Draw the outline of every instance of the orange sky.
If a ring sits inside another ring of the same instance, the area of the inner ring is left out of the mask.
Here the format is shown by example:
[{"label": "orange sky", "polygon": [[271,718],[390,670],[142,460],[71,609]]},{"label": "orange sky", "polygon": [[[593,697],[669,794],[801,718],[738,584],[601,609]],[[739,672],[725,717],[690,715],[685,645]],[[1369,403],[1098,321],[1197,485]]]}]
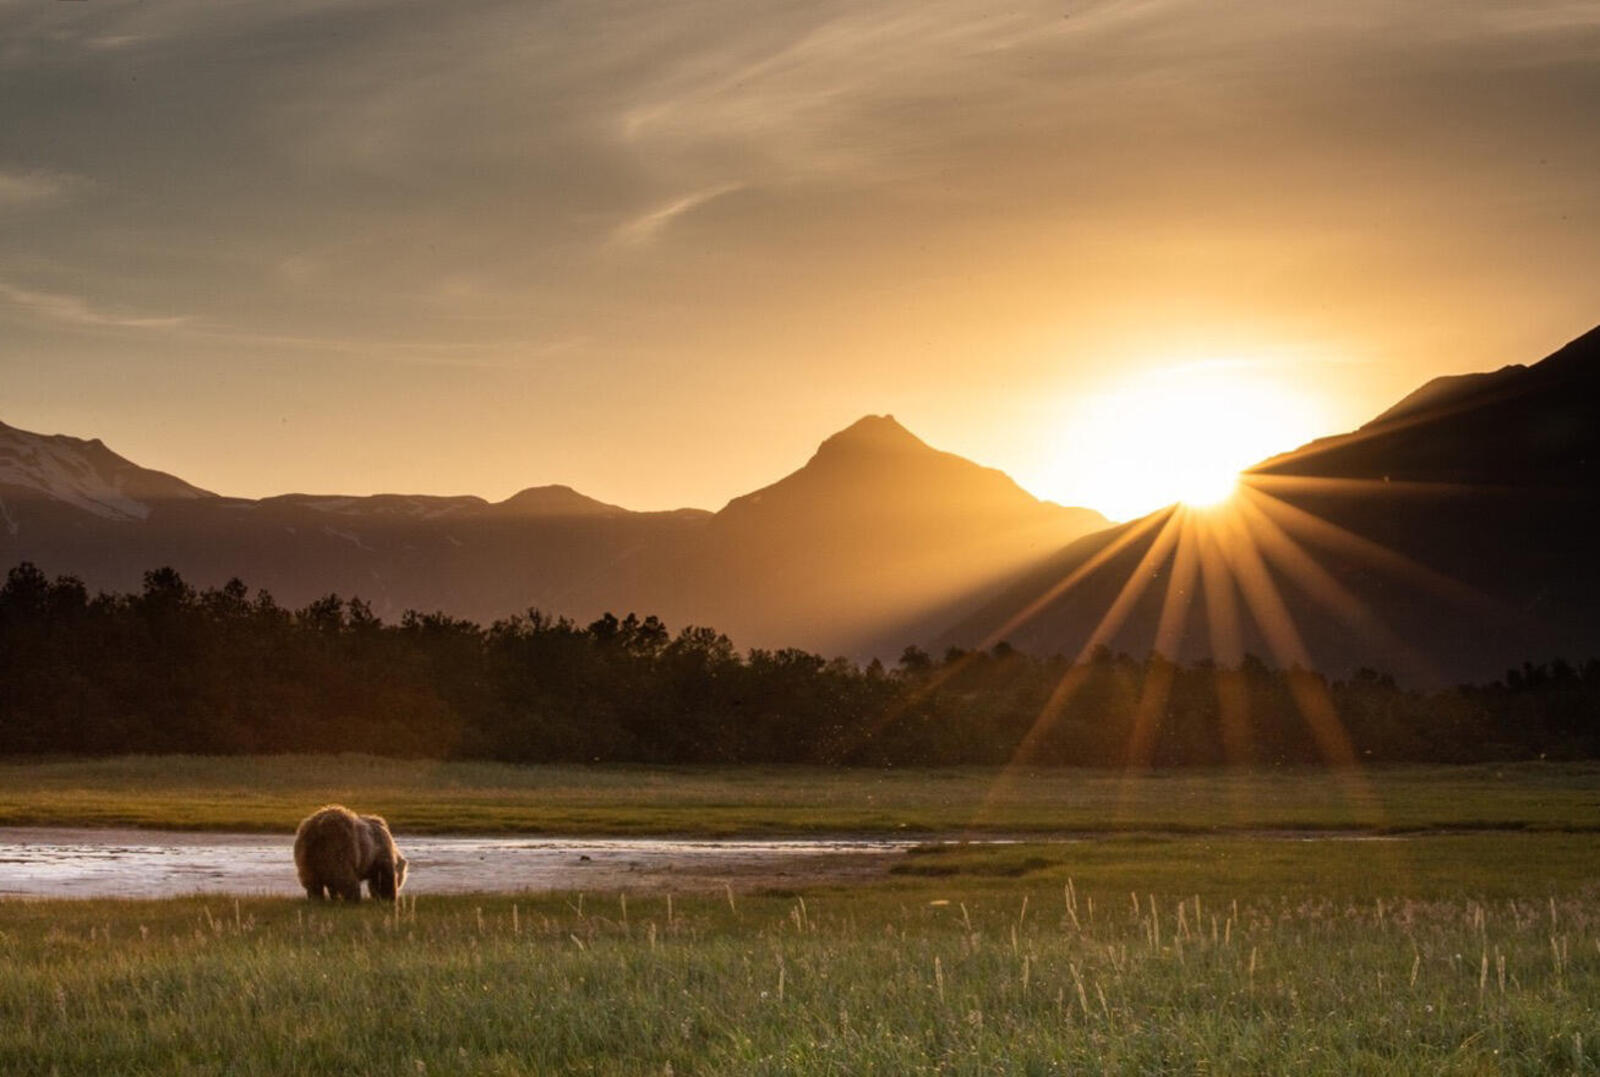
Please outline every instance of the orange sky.
[{"label": "orange sky", "polygon": [[[391,491],[503,495],[553,481],[629,507],[716,506],[803,463],[818,440],[863,414],[890,412],[930,443],[1009,471],[1038,495],[1112,510],[1095,478],[1148,417],[1128,388],[1200,364],[1311,402],[1272,436],[1301,440],[1361,423],[1431,376],[1535,360],[1597,322],[1600,22],[1595,6],[1568,2],[1105,2],[1005,5],[902,0],[759,7],[734,3],[211,3],[0,4],[0,420],[29,429],[100,437],[133,459],[227,494]],[[1110,400],[1126,414],[1090,423],[1084,403]]]}]

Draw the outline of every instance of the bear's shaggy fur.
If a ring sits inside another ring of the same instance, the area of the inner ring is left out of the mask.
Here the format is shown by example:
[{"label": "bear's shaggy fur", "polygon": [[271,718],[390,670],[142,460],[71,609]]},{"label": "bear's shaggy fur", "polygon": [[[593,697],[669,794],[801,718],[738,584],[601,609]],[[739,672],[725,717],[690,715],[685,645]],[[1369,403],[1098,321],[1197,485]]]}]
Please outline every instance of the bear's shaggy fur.
[{"label": "bear's shaggy fur", "polygon": [[340,805],[326,805],[299,823],[294,844],[294,858],[299,879],[311,900],[336,897],[353,902],[361,901],[361,881],[367,881],[372,898],[394,901],[405,881],[407,862],[396,846],[385,820],[375,815],[358,815]]}]

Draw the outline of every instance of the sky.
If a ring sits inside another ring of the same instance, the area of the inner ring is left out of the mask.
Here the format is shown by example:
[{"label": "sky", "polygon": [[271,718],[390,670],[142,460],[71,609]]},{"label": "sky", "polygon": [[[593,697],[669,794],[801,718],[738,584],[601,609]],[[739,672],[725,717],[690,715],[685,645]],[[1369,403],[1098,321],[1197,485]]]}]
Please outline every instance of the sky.
[{"label": "sky", "polygon": [[[1258,457],[1362,423],[1432,376],[1534,361],[1599,322],[1600,3],[1419,0],[1069,0],[1048,4],[889,0],[801,3],[278,0],[0,0],[0,422],[104,440],[123,455],[221,493],[475,493],[495,499],[555,481],[629,508],[716,507],[803,464],[821,439],[867,413],[890,413],[931,444],[1005,470],[1036,495],[1126,516],[1146,509],[1165,462],[1215,435]],[[1190,401],[1182,439],[1172,437],[1175,402]]]}]

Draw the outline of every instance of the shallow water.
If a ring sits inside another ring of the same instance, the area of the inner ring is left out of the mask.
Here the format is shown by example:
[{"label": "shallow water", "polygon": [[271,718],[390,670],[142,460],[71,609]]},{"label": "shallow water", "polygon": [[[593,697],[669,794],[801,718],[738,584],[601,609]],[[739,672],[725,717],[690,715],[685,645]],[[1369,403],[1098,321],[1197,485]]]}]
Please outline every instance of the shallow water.
[{"label": "shallow water", "polygon": [[[888,839],[793,840],[701,840],[660,838],[396,837],[410,865],[405,889],[409,895],[479,891],[602,890],[737,890],[867,878],[879,875],[915,841]],[[155,898],[200,893],[287,895],[302,893],[292,864],[293,835],[212,833],[122,829],[0,828],[0,896],[99,898]]]}]

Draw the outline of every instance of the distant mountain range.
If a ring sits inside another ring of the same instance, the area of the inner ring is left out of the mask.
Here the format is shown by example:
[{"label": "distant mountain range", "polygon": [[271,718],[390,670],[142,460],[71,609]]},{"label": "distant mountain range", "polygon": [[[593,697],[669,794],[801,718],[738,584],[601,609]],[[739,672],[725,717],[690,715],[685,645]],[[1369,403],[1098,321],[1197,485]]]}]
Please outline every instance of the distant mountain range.
[{"label": "distant mountain range", "polygon": [[1248,472],[1234,507],[1209,516],[1171,509],[1080,539],[999,589],[963,600],[971,612],[900,627],[900,632],[946,645],[981,646],[1003,637],[1019,648],[1076,655],[1098,643],[1141,656],[1154,647],[1174,658],[1237,661],[1242,652],[1341,674],[1362,666],[1401,674],[1416,684],[1491,679],[1528,659],[1600,657],[1600,329],[1593,330],[1535,365],[1435,379],[1353,433],[1323,439],[1263,462]]},{"label": "distant mountain range", "polygon": [[533,487],[496,504],[476,497],[286,495],[256,500],[222,497],[121,458],[99,442],[0,428],[0,560],[81,576],[93,589],[137,590],[144,570],[169,563],[200,587],[239,577],[295,607],[331,592],[366,598],[388,620],[411,608],[488,621],[533,607],[586,622],[605,611],[657,613],[671,626],[711,625],[743,647],[799,647],[829,655],[894,659],[909,642],[933,649],[987,647],[1002,641],[1037,653],[1087,654],[1093,646],[1234,664],[1246,653],[1341,675],[1364,665],[1423,683],[1490,679],[1526,659],[1600,655],[1600,328],[1532,366],[1435,379],[1356,431],[1314,442],[1253,467],[1233,505],[1207,515],[1174,507],[1113,528],[1096,512],[1037,500],[1002,473],[926,445],[889,416],[869,416],[824,441],[805,467],[716,511],[633,512],[560,486]]},{"label": "distant mountain range", "polygon": [[709,625],[728,633],[742,646],[795,646],[830,654],[859,654],[885,624],[899,624],[927,608],[952,603],[1108,522],[1097,513],[1037,500],[1000,472],[930,448],[889,417],[872,416],[827,439],[806,466],[772,485],[733,501],[721,511],[634,512],[593,499],[564,486],[534,487],[495,504],[476,497],[284,495],[257,500],[223,497],[129,462],[97,441],[35,434],[0,425],[0,560],[32,560],[47,572],[78,575],[93,589],[136,590],[146,569],[170,564],[197,586],[216,586],[235,575],[294,607],[331,592],[364,598],[388,620],[411,608],[487,621],[535,608],[585,621],[606,611],[656,613],[672,626]]}]

